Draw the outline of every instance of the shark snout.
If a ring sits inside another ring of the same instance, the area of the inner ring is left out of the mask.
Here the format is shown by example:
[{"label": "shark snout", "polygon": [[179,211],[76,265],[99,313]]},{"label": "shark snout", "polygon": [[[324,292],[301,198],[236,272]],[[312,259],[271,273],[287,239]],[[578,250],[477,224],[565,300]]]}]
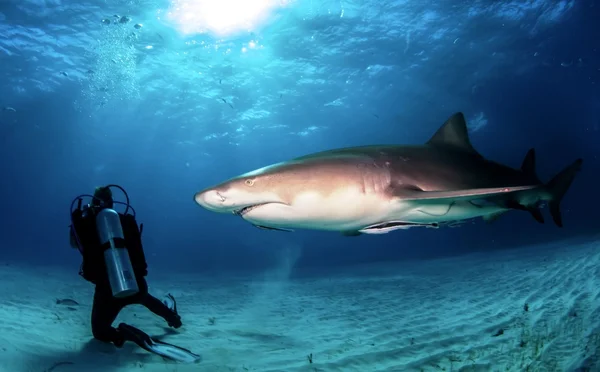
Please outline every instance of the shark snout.
[{"label": "shark snout", "polygon": [[226,203],[227,199],[224,195],[217,190],[212,189],[199,192],[194,195],[194,199],[196,203],[205,208],[209,210],[218,212],[223,210],[227,208]]},{"label": "shark snout", "polygon": [[232,213],[236,214],[250,207],[256,207],[261,205],[273,203],[286,204],[278,195],[272,192],[249,192],[243,189],[232,187],[215,187],[197,192],[194,196],[194,200],[197,204],[210,211],[221,213]]}]

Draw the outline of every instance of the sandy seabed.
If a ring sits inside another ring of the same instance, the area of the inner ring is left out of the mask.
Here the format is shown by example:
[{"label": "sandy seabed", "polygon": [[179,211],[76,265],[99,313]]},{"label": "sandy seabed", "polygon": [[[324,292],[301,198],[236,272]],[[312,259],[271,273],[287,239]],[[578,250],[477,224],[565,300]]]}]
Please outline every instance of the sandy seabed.
[{"label": "sandy seabed", "polygon": [[[121,350],[91,339],[90,320],[93,286],[77,276],[78,268],[32,267],[4,264],[0,265],[0,371],[25,372],[164,371],[168,372],[205,371],[323,371],[600,371],[600,239],[584,241],[564,242],[440,259],[365,265],[291,276],[294,259],[283,259],[280,266],[260,274],[233,277],[152,273],[148,278],[151,293],[160,298],[169,292],[175,296],[185,326],[175,331],[167,328],[165,322],[137,304],[123,310],[115,323],[126,322],[166,341],[189,349],[203,356],[198,364],[176,364],[149,353],[128,342]],[[79,305],[57,304],[56,299],[74,299]]]}]

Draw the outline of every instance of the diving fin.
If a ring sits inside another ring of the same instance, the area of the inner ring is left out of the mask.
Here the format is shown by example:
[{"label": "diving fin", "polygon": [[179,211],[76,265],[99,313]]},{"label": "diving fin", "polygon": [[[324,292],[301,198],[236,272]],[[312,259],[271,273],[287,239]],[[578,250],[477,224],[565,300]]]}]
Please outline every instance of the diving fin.
[{"label": "diving fin", "polygon": [[201,361],[201,356],[194,353],[187,349],[174,345],[166,343],[150,336],[144,332],[132,326],[125,323],[120,323],[118,329],[122,334],[126,340],[135,342],[139,346],[145,350],[163,357],[164,358],[178,362],[185,363],[195,363]]}]

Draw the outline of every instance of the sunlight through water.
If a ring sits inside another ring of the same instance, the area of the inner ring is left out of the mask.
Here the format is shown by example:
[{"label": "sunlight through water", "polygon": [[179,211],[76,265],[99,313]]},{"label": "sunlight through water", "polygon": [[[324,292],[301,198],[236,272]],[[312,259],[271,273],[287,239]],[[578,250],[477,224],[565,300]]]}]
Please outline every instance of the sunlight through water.
[{"label": "sunlight through water", "polygon": [[174,27],[182,34],[187,35],[202,33],[210,33],[218,37],[226,37],[241,32],[255,31],[270,21],[276,9],[284,7],[290,4],[291,0],[171,0],[171,5],[167,13],[167,20],[173,23]]}]

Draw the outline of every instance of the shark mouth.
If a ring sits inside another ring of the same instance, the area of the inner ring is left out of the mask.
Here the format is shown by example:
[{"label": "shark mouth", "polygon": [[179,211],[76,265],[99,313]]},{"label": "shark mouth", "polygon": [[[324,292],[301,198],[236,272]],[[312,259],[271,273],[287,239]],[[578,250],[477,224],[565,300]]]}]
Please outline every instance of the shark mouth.
[{"label": "shark mouth", "polygon": [[262,203],[258,204],[247,206],[238,210],[233,211],[233,214],[242,217],[246,214],[254,209],[264,205],[268,204],[270,203]]}]

